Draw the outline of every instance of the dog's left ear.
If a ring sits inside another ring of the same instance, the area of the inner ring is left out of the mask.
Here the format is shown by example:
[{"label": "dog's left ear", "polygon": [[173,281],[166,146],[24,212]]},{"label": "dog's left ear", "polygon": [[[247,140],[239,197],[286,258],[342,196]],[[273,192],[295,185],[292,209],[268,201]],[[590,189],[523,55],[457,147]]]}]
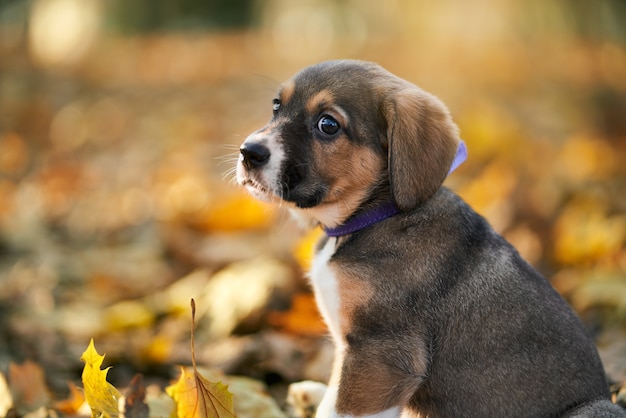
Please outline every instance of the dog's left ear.
[{"label": "dog's left ear", "polygon": [[401,211],[413,209],[434,195],[445,179],[453,161],[459,141],[458,130],[444,104],[434,96],[414,86],[395,91],[383,104],[383,115],[386,120],[388,148],[388,167],[393,200]]}]

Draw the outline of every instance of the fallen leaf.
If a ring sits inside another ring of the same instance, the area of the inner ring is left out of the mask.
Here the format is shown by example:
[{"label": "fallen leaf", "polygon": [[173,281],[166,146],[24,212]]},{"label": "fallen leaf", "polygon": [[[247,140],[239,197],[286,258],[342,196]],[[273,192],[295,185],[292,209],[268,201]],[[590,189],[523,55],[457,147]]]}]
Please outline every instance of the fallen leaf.
[{"label": "fallen leaf", "polygon": [[133,377],[130,383],[129,392],[125,399],[124,408],[124,418],[148,418],[150,415],[150,411],[148,406],[145,402],[146,394],[146,390],[143,384],[143,380],[142,375],[138,374]]},{"label": "fallen leaf", "polygon": [[177,407],[177,414],[178,418],[219,418],[234,417],[233,400],[233,395],[228,391],[228,387],[220,382],[213,383],[204,378],[201,374],[196,371],[181,367],[181,375],[178,381],[174,384],[166,388],[166,392],[175,400]]},{"label": "fallen leaf", "polygon": [[101,370],[104,357],[97,352],[94,345],[93,339],[91,339],[89,346],[81,356],[81,360],[85,362],[85,366],[82,375],[82,380],[85,393],[85,397],[92,411],[93,416],[115,417],[119,414],[118,409],[118,404],[121,394],[116,388],[106,381],[106,376],[109,368]]},{"label": "fallen leaf", "polygon": [[178,381],[174,384],[166,388],[166,392],[175,400],[176,404],[177,418],[234,418],[233,395],[228,391],[228,387],[220,382],[212,382],[208,380],[199,373],[196,366],[194,337],[196,305],[194,299],[191,299],[192,317],[191,346],[191,353],[193,368],[190,370],[181,367],[181,375]]},{"label": "fallen leaf", "polygon": [[292,334],[306,335],[311,336],[319,336],[327,333],[328,329],[321,317],[313,295],[309,293],[301,293],[293,295],[291,306],[289,310],[284,312],[276,311],[270,312],[267,319],[270,324],[282,330]]},{"label": "fallen leaf", "polygon": [[69,415],[73,415],[77,413],[85,401],[85,397],[83,393],[73,382],[69,381],[68,385],[70,392],[69,397],[65,400],[59,401],[54,403],[53,408],[65,414]]},{"label": "fallen leaf", "polygon": [[47,405],[50,400],[49,392],[44,379],[44,373],[41,367],[35,363],[30,361],[26,361],[21,366],[13,363],[9,364],[9,385],[14,403],[14,407],[20,416],[38,409],[43,406]]}]

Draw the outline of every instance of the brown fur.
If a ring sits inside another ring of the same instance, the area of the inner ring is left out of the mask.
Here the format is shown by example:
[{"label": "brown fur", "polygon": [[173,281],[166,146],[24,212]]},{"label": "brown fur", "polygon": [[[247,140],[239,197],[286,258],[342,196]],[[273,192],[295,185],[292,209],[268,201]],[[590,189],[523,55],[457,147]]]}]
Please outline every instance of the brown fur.
[{"label": "brown fur", "polygon": [[341,330],[344,335],[350,334],[355,312],[364,308],[375,296],[375,289],[365,282],[364,282],[357,276],[352,275],[343,270],[337,269],[336,275],[339,286],[338,292],[341,303],[340,318],[340,324]]},{"label": "brown fur", "polygon": [[286,103],[289,102],[295,90],[295,83],[293,80],[289,80],[284,83],[283,83],[279,96],[282,102]]},{"label": "brown fur", "polygon": [[322,90],[306,101],[305,108],[308,114],[314,114],[321,109],[329,108],[333,102],[333,98],[332,93],[328,90]]},{"label": "brown fur", "polygon": [[[313,145],[313,154],[318,162],[316,169],[320,171],[330,186],[325,204],[337,204],[341,212],[341,218],[346,219],[363,201],[372,185],[377,181],[381,167],[380,159],[369,149],[365,147],[355,148],[347,139],[341,138],[330,145],[324,146],[317,144]],[[332,163],[337,160],[345,162],[340,167]]]},{"label": "brown fur", "polygon": [[[324,238],[319,244],[312,279],[320,309],[328,319],[337,349],[328,395],[317,416],[363,416],[398,410],[420,417],[625,417],[624,411],[610,403],[606,377],[593,343],[574,313],[551,287],[516,251],[455,194],[442,186],[459,143],[458,132],[444,104],[436,98],[374,64],[357,61],[331,61],[304,69],[285,85],[279,96],[281,103],[267,127],[250,136],[242,146],[242,159],[238,166],[238,181],[256,195],[271,194],[326,227],[332,227],[392,199],[401,213],[341,238]],[[323,116],[337,119],[341,129],[333,134],[320,132],[316,125]],[[283,160],[273,161],[274,152]]]},{"label": "brown fur", "polygon": [[409,210],[431,197],[440,186],[447,174],[459,143],[457,129],[444,106],[434,97],[414,87],[410,87],[395,95],[393,99],[384,105],[385,118],[390,122],[387,135],[389,142],[389,170],[394,200],[400,209]]}]

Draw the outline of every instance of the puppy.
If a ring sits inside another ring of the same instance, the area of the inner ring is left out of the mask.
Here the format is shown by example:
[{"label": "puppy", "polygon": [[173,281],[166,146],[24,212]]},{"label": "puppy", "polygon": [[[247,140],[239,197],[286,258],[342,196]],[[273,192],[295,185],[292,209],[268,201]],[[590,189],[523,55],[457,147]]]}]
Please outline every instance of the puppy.
[{"label": "puppy", "polygon": [[607,381],[595,347],[577,317],[555,290],[480,216],[442,184],[452,167],[463,159],[464,148],[446,107],[437,98],[372,63],[346,60],[325,62],[304,69],[283,85],[273,102],[273,117],[265,127],[251,134],[241,146],[236,179],[257,199],[280,202],[323,227],[327,234],[318,245],[310,277],[318,305],[336,346],[336,358],[328,388],[317,412],[317,417],[625,417],[624,411],[611,403]]}]

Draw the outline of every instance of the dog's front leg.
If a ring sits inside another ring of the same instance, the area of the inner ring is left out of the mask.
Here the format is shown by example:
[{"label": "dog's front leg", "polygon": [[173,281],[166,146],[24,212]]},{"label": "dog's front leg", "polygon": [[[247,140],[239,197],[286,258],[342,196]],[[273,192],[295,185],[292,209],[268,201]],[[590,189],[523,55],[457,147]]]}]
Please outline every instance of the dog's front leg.
[{"label": "dog's front leg", "polygon": [[369,418],[399,418],[403,407],[408,401],[421,382],[421,378],[416,377],[415,370],[400,365],[389,366],[389,356],[372,346],[368,346],[361,349],[354,349],[348,348],[337,353],[333,367],[333,371],[327,391],[317,411],[316,418],[350,418],[354,417]]},{"label": "dog's front leg", "polygon": [[343,353],[343,347],[336,345],[335,352],[335,356],[333,361],[333,365],[330,378],[328,383],[328,387],[316,412],[316,418],[325,418],[336,417],[335,406],[336,403],[341,373]]},{"label": "dog's front leg", "polygon": [[[337,402],[338,394],[338,386],[329,386],[316,414],[316,418],[357,418],[357,415],[339,414],[337,411],[335,406]],[[377,413],[364,415],[358,415],[359,418],[396,418],[400,417],[400,407],[393,407]]]}]

